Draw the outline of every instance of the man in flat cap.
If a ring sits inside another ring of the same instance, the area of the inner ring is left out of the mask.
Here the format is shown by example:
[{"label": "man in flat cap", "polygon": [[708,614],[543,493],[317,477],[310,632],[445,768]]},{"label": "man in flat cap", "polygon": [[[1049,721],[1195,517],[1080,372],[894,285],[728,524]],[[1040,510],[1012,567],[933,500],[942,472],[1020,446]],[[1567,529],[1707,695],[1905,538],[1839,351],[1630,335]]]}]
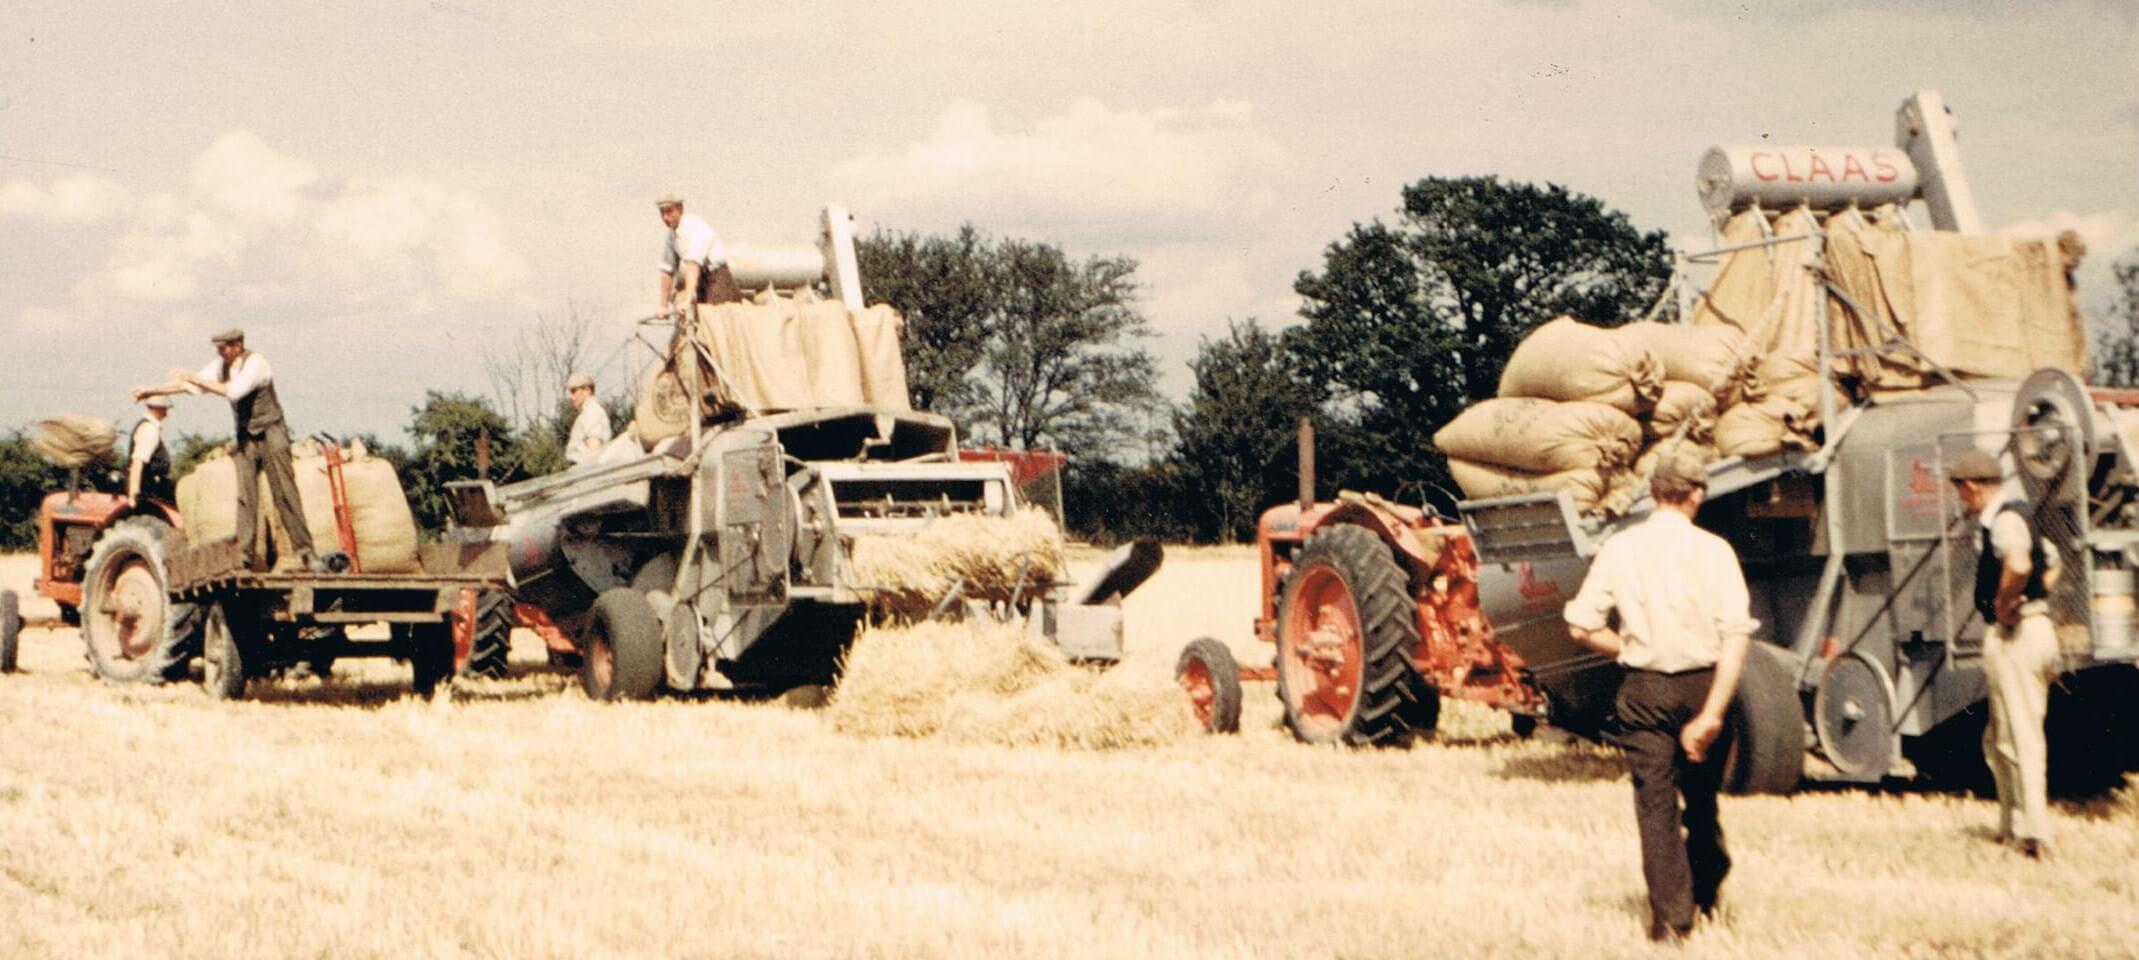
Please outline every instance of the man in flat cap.
[{"label": "man in flat cap", "polygon": [[1632,777],[1643,868],[1651,908],[1650,939],[1676,942],[1690,933],[1697,914],[1713,917],[1730,864],[1718,815],[1717,797],[1729,744],[1725,721],[1757,623],[1750,614],[1749,592],[1734,550],[1724,539],[1692,523],[1707,490],[1706,462],[1691,451],[1663,456],[1649,483],[1656,507],[1650,516],[1606,539],[1564,616],[1574,640],[1617,661],[1626,671],[1616,699],[1622,745]]},{"label": "man in flat cap", "polygon": [[163,436],[162,424],[168,413],[171,404],[166,396],[151,396],[143,400],[144,414],[130,431],[128,466],[126,478],[126,497],[137,504],[145,497],[170,502],[176,501],[172,473],[172,461]]},{"label": "man in flat cap", "polygon": [[702,218],[684,212],[684,202],[680,196],[669,194],[656,200],[660,218],[668,230],[664,241],[660,292],[657,313],[665,316],[674,309],[677,293],[683,293],[683,304],[729,302],[741,298],[728,267],[724,248],[714,229]]},{"label": "man in flat cap", "polygon": [[565,454],[569,464],[576,466],[593,459],[612,438],[612,427],[608,414],[596,395],[594,380],[585,372],[574,372],[567,378],[566,387],[571,404],[578,411],[568,435]]},{"label": "man in flat cap", "polygon": [[2027,857],[2039,859],[2048,854],[2047,751],[2044,728],[2049,684],[2058,672],[2059,648],[2049,613],[2048,595],[2061,576],[2059,551],[2050,548],[2035,529],[2032,507],[2023,499],[2003,495],[2003,474],[1996,457],[1973,447],[1950,459],[1946,470],[1965,509],[1978,518],[1979,535],[1975,603],[1987,626],[1982,648],[1982,664],[1991,710],[1983,741],[1986,759],[1994,778],[2000,806],[1999,841],[2014,844]]},{"label": "man in flat cap", "polygon": [[138,401],[180,393],[210,393],[227,398],[233,411],[235,434],[233,457],[236,475],[235,535],[248,567],[256,567],[261,559],[254,552],[258,476],[264,469],[274,504],[304,565],[316,567],[316,556],[296,484],[287,430],[268,359],[246,349],[244,331],[232,327],[212,336],[218,357],[197,371],[173,368],[168,384],[136,388],[131,392]]}]

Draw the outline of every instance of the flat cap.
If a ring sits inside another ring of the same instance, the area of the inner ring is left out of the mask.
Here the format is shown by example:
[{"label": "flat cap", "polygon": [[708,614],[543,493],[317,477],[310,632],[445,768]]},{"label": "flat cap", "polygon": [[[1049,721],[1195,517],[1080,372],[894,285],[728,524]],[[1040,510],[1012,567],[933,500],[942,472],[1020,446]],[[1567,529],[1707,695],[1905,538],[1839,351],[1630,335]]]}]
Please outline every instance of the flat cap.
[{"label": "flat cap", "polygon": [[143,402],[144,406],[151,408],[162,409],[169,409],[172,405],[170,400],[167,396],[161,395],[147,397]]},{"label": "flat cap", "polygon": [[1996,458],[1990,454],[1979,449],[1971,448],[1958,453],[1949,460],[1946,468],[1949,479],[1996,482],[2003,480],[2003,473]]},{"label": "flat cap", "polygon": [[681,206],[684,202],[680,196],[671,192],[662,196],[656,200],[657,209],[664,209],[671,206]]},{"label": "flat cap", "polygon": [[595,384],[591,376],[583,372],[573,372],[566,378],[565,387],[568,391],[582,387],[593,388]]},{"label": "flat cap", "polygon": [[212,335],[211,341],[218,344],[225,343],[243,342],[246,338],[242,328],[232,327],[223,330]]}]

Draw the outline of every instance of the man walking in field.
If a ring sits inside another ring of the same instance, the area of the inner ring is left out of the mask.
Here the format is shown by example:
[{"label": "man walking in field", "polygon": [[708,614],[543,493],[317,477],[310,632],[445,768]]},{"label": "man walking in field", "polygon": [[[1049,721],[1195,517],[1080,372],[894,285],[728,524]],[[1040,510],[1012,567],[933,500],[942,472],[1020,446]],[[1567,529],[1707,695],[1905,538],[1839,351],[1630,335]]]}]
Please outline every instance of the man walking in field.
[{"label": "man walking in field", "polygon": [[1750,615],[1748,590],[1734,550],[1721,538],[1694,525],[1693,519],[1706,494],[1706,464],[1690,454],[1663,457],[1649,486],[1657,507],[1649,518],[1607,538],[1564,617],[1575,640],[1618,661],[1627,670],[1616,700],[1621,740],[1632,777],[1644,872],[1651,908],[1650,939],[1676,941],[1689,934],[1697,913],[1712,917],[1730,863],[1718,817],[1717,798],[1727,744],[1725,721],[1757,623]]},{"label": "man walking in field", "polygon": [[174,368],[169,383],[153,387],[137,387],[131,392],[137,401],[183,392],[216,394],[229,400],[234,416],[235,438],[233,456],[236,478],[235,535],[247,567],[256,567],[260,559],[254,554],[258,475],[265,471],[276,511],[281,515],[294,549],[308,568],[318,566],[297,487],[288,434],[270,366],[265,356],[246,350],[244,331],[232,327],[211,337],[219,356],[198,371]]},{"label": "man walking in field", "polygon": [[2046,599],[2062,573],[2058,551],[2047,548],[2033,527],[2027,502],[2000,496],[2004,477],[1995,457],[1973,448],[1955,457],[1947,471],[1966,510],[1978,516],[1980,532],[1974,603],[1987,624],[1981,661],[1992,710],[1982,745],[1994,778],[2000,806],[1999,842],[2014,843],[2026,857],[2038,859],[2047,855],[2046,739],[2044,728],[2049,683],[2057,674],[2059,650]]}]

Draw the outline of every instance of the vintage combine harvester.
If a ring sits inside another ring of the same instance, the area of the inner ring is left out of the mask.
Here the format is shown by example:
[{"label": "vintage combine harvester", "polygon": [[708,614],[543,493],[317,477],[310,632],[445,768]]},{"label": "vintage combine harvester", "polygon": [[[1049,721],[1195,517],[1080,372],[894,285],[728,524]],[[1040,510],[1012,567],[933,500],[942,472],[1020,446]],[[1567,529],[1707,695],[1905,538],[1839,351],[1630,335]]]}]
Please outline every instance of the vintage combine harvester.
[{"label": "vintage combine harvester", "polygon": [[[831,685],[879,587],[856,574],[855,546],[865,538],[910,538],[945,518],[1008,518],[1020,510],[1019,474],[1052,465],[1045,455],[962,455],[951,421],[909,407],[896,312],[863,306],[848,213],[828,206],[817,248],[729,251],[736,283],[759,302],[686,307],[681,316],[651,318],[643,326],[662,332],[658,368],[641,396],[637,423],[593,460],[563,474],[500,487],[478,480],[450,485],[456,541],[508,544],[514,598],[580,657],[582,687],[596,699],[637,699],[722,685],[770,691]],[[1059,540],[985,593],[1001,616],[1017,616],[1074,659],[1108,662],[1120,656],[1122,598],[1155,570],[1161,557],[1153,544],[1123,551],[1092,585],[1076,591],[1044,574],[1041,553],[1059,556]],[[953,584],[936,606],[950,610],[977,584]],[[821,280],[832,298],[819,302],[811,291]]]},{"label": "vintage combine harvester", "polygon": [[[1715,280],[1685,311],[1695,324],[1731,324],[1762,353],[1799,353],[1818,378],[1814,428],[1772,452],[1714,461],[1700,524],[1730,540],[1741,557],[1762,625],[1730,720],[1737,734],[1726,778],[1734,791],[1789,791],[1800,781],[1809,744],[1842,780],[1869,782],[1909,770],[1966,777],[1982,763],[1973,740],[1986,692],[1978,661],[1984,626],[1971,601],[1977,535],[1942,473],[1952,453],[1970,447],[1998,454],[2068,571],[2050,599],[2063,649],[2064,695],[2052,712],[2053,769],[2139,767],[2139,640],[2134,637],[2134,572],[2139,556],[2139,394],[2085,387],[2085,331],[2072,302],[2070,245],[1982,236],[1947,112],[1934,92],[1908,99],[1897,116],[1899,148],[1717,148],[1701,163],[1700,194],[1723,230],[1722,248],[1693,258],[1720,261]],[[1520,733],[1541,722],[1593,736],[1610,732],[1617,666],[1571,641],[1561,615],[1602,539],[1651,507],[1639,490],[1618,514],[1580,509],[1565,489],[1463,501],[1458,520],[1364,496],[1314,504],[1306,478],[1300,503],[1271,509],[1259,525],[1264,601],[1256,632],[1277,648],[1274,669],[1240,672],[1208,642],[1184,650],[1180,678],[1216,730],[1238,723],[1236,677],[1275,678],[1288,727],[1303,740],[1389,745],[1434,728],[1440,696],[1478,700],[1515,712]],[[1911,228],[1901,209],[1922,199],[1935,230]]]}]

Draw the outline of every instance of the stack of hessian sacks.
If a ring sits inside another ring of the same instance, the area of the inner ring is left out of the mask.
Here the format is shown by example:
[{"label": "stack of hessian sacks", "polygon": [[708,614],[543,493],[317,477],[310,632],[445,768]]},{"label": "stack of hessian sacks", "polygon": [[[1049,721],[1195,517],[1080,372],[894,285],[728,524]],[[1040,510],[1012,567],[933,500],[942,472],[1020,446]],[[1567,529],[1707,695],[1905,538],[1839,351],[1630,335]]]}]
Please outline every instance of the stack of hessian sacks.
[{"label": "stack of hessian sacks", "polygon": [[1645,322],[1600,329],[1563,316],[1540,327],[1517,346],[1502,375],[1497,397],[1471,406],[1433,436],[1464,496],[1473,499],[1566,489],[1580,511],[1616,513],[1631,503],[1658,457],[1673,444],[1692,444],[1719,457],[1754,457],[1810,447],[1818,409],[1819,378],[1813,362],[1792,356],[1757,357],[1738,330],[1722,324],[1692,325]]}]

